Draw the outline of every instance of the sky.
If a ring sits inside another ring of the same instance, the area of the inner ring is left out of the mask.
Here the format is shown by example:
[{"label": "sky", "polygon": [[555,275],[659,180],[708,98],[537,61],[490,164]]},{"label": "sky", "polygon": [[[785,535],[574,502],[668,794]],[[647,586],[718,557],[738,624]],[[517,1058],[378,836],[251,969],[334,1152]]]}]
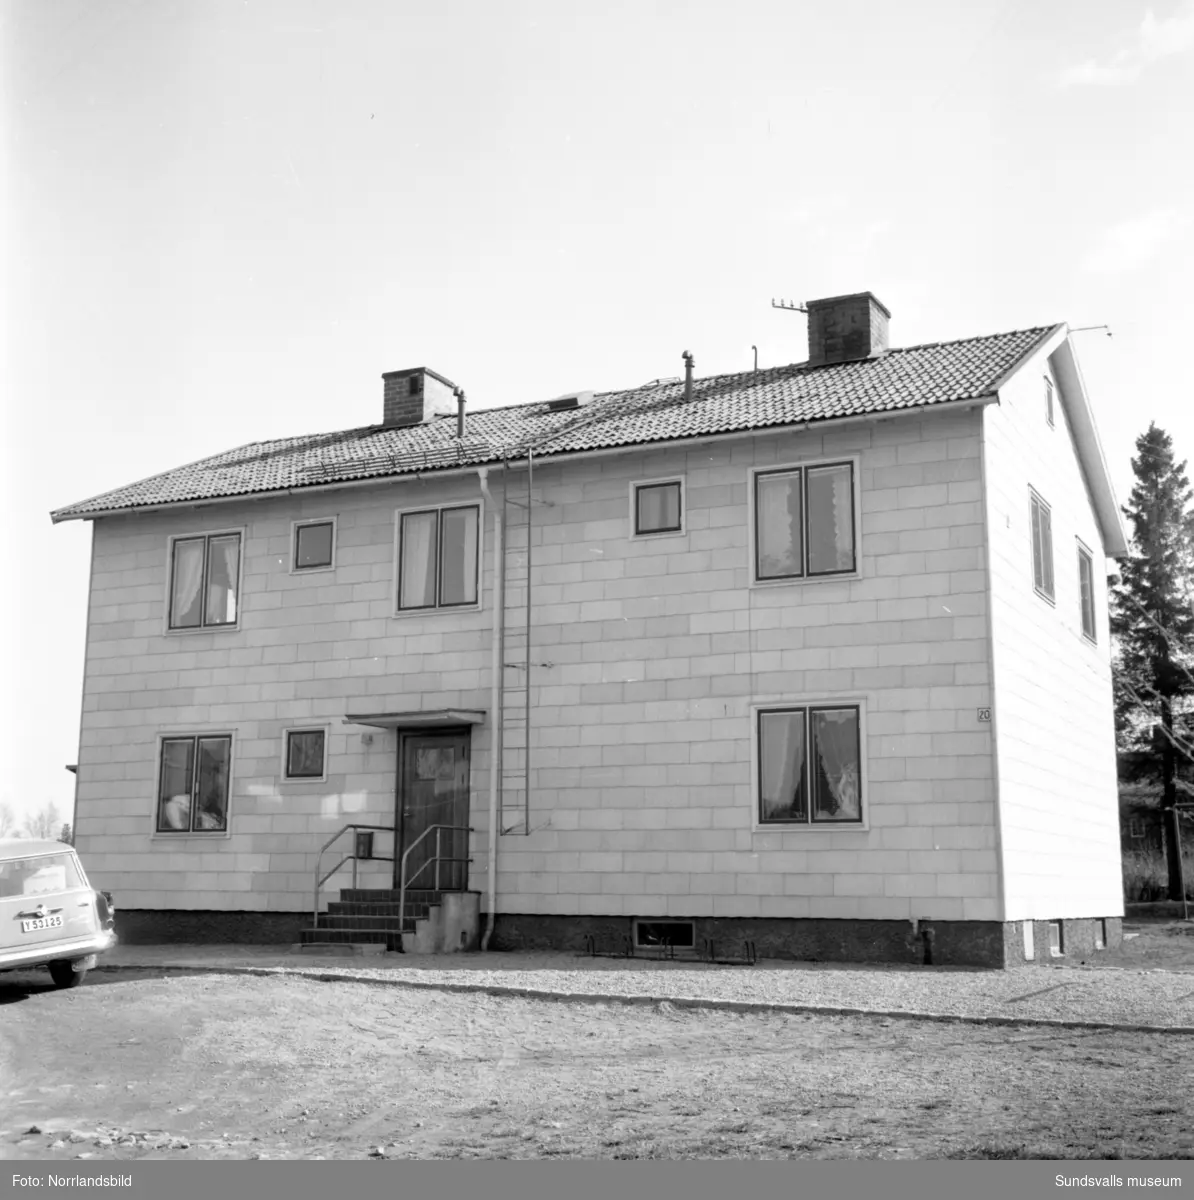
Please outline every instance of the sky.
[{"label": "sky", "polygon": [[805,318],[771,305],[871,289],[892,312],[892,345],[910,345],[1054,323],[1111,327],[1075,335],[1116,494],[1128,496],[1134,439],[1154,420],[1173,436],[1178,457],[1194,456],[1188,282],[1193,276],[1194,1],[988,0],[844,0],[818,5],[779,0],[471,0],[0,0],[2,487],[11,570],[0,593],[2,716],[10,750],[0,798],[21,815],[51,803],[69,820],[78,743],[90,540],[88,523],[50,524],[49,510],[252,440],[347,428],[380,421],[382,372],[425,364],[466,388],[472,409],[631,386],[683,373],[682,351],[692,351],[698,376],[764,366],[805,359]]}]

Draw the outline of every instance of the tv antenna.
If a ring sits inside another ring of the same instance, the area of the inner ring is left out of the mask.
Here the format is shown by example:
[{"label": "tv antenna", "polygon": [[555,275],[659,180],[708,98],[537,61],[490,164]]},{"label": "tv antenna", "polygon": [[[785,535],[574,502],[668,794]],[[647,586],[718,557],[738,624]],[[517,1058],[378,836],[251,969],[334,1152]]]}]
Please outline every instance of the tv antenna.
[{"label": "tv antenna", "polygon": [[1069,331],[1072,333],[1087,331],[1104,330],[1109,338],[1113,336],[1109,325],[1103,324],[1083,327],[1073,328]]},{"label": "tv antenna", "polygon": [[778,309],[807,313],[807,308],[804,304],[784,300],[776,301],[773,297],[771,303],[771,307]]}]

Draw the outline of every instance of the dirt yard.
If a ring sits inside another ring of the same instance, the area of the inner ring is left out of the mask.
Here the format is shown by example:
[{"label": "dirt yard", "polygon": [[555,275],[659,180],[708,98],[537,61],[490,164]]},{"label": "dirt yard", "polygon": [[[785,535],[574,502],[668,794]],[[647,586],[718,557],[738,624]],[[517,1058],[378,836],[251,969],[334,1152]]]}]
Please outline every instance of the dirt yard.
[{"label": "dirt yard", "polygon": [[186,1158],[725,1158],[1113,1157],[1163,1159],[1194,1158],[1194,1036],[935,1023],[926,1021],[726,1013],[659,1006],[585,1005],[287,977],[259,977],[148,971],[95,973],[76,991],[54,992],[44,974],[0,976],[0,1157],[52,1159]]}]

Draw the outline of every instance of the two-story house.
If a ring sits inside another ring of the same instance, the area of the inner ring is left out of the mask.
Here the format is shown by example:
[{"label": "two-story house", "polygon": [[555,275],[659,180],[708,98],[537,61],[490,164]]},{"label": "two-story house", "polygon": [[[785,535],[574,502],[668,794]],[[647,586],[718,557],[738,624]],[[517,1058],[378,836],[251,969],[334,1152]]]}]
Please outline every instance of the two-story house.
[{"label": "two-story house", "polygon": [[[337,886],[371,890],[374,940],[389,939],[403,854],[413,900],[450,891],[492,947],[674,944],[732,949],[751,939],[760,955],[994,965],[1090,952],[1117,943],[1122,908],[1105,564],[1127,546],[1068,328],[1061,325],[900,349],[888,348],[888,311],[868,293],[810,302],[808,362],[728,376],[656,382],[643,387],[469,413],[456,387],[427,368],[385,374],[382,421],[366,428],[247,445],[62,509],[52,519],[93,521],[93,552],[77,784],[76,841],[98,886],[116,892],[126,939],[295,940]],[[346,834],[319,859],[321,847],[351,824],[374,827],[372,849]],[[318,894],[313,880],[359,847]]]}]

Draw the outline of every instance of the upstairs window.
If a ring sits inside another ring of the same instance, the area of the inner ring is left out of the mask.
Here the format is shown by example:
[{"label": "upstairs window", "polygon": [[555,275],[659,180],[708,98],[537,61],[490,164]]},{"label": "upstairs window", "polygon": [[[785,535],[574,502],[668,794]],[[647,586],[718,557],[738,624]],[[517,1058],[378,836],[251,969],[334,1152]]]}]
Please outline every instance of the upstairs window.
[{"label": "upstairs window", "polygon": [[856,570],[854,495],[854,464],[847,462],[756,473],[755,480],[755,577],[758,581],[851,574]]},{"label": "upstairs window", "polygon": [[228,813],[231,737],[227,735],[211,736],[170,737],[162,739],[158,808],[156,828],[158,833],[220,833],[228,830]]},{"label": "upstairs window", "polygon": [[236,625],[238,613],[238,583],[240,559],[240,533],[222,533],[173,539],[171,550],[171,579],[169,629],[195,629]]},{"label": "upstairs window", "polygon": [[293,566],[294,571],[326,569],[334,565],[334,541],[335,525],[332,520],[296,524],[294,531]]},{"label": "upstairs window", "polygon": [[1080,610],[1082,631],[1084,636],[1093,642],[1096,638],[1094,602],[1093,561],[1091,553],[1079,543],[1078,550],[1078,563]]},{"label": "upstairs window", "polygon": [[634,520],[634,536],[682,532],[682,484],[678,479],[654,483],[635,484],[633,488]]},{"label": "upstairs window", "polygon": [[1054,406],[1054,385],[1052,379],[1047,376],[1044,379],[1046,407],[1046,415],[1048,426],[1053,427],[1055,423]]},{"label": "upstairs window", "polygon": [[1036,493],[1031,492],[1031,506],[1033,573],[1034,587],[1038,594],[1052,602],[1054,598],[1054,581],[1053,552],[1051,534],[1051,509]]},{"label": "upstairs window", "polygon": [[767,710],[758,712],[758,736],[759,824],[793,826],[861,824],[862,818],[860,707],[828,705]]},{"label": "upstairs window", "polygon": [[398,582],[398,608],[401,612],[476,605],[478,600],[480,506],[470,505],[403,513],[399,515]]}]

